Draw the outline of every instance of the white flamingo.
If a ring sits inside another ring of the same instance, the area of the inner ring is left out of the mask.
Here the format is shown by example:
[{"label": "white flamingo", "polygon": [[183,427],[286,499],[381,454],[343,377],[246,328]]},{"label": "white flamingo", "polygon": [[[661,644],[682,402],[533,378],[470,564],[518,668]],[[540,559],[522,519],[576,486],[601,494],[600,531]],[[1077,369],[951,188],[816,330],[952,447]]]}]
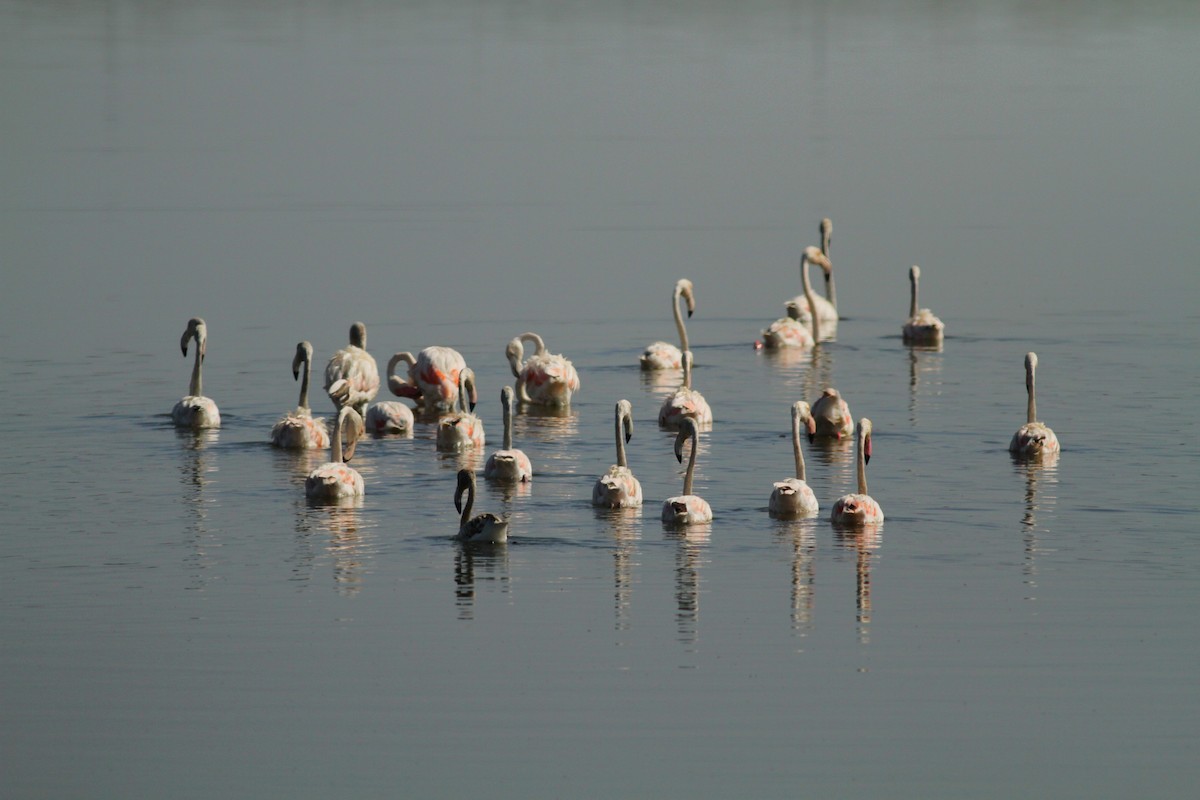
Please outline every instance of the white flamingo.
[{"label": "white flamingo", "polygon": [[920,275],[920,268],[914,264],[909,271],[909,276],[911,287],[910,313],[908,319],[902,327],[902,334],[904,342],[912,344],[937,344],[943,340],[945,324],[927,308],[919,308],[918,301],[918,286]]},{"label": "white flamingo", "polygon": [[819,513],[819,504],[812,489],[807,484],[804,458],[801,449],[800,432],[803,425],[811,442],[815,432],[815,425],[809,404],[803,401],[796,401],[791,409],[792,427],[792,440],[795,463],[795,477],[775,483],[769,501],[769,512],[772,516],[781,517],[813,516]]},{"label": "white flamingo", "polygon": [[768,349],[808,349],[812,347],[814,342],[809,323],[802,321],[798,306],[790,301],[786,304],[787,316],[776,320],[762,331],[762,342],[764,347]]},{"label": "white flamingo", "polygon": [[357,441],[363,432],[363,421],[352,407],[345,405],[339,409],[332,436],[331,461],[312,470],[305,479],[305,493],[308,498],[319,500],[334,500],[365,495],[365,487],[361,475],[345,463],[352,458]]},{"label": "white flamingo", "polygon": [[672,311],[680,342],[679,347],[663,341],[656,341],[647,346],[640,359],[641,370],[657,370],[678,369],[682,368],[682,353],[690,348],[683,316],[680,309],[680,298],[685,299],[687,306],[687,317],[690,319],[695,309],[694,286],[689,279],[680,279],[675,285],[672,295]]},{"label": "white flamingo", "polygon": [[181,339],[181,348],[183,355],[187,357],[188,341],[193,338],[196,343],[193,366],[188,393],[176,403],[172,410],[172,418],[175,426],[196,429],[220,428],[221,423],[220,414],[217,406],[211,398],[203,396],[201,372],[206,352],[207,331],[205,321],[200,318],[193,318],[188,321],[187,327]]},{"label": "white flamingo", "polygon": [[836,298],[832,268],[829,253],[832,223],[826,217],[821,224],[822,246],[819,251],[823,258],[812,261],[822,268],[825,280],[826,298],[815,294],[811,295],[806,291],[788,301],[785,305],[795,305],[798,317],[803,324],[811,327],[812,321],[811,308],[817,307],[819,320],[824,323],[827,331],[827,338],[831,338],[835,332],[839,317],[836,305]]},{"label": "white flamingo", "polygon": [[1060,444],[1056,435],[1047,425],[1037,421],[1035,387],[1035,373],[1038,362],[1037,353],[1029,352],[1025,357],[1026,384],[1027,392],[1027,422],[1014,435],[1009,446],[1010,452],[1019,456],[1033,458],[1060,453]]},{"label": "white flamingo", "polygon": [[457,396],[458,410],[439,419],[436,437],[436,446],[439,451],[452,452],[484,447],[485,442],[484,427],[479,417],[473,413],[477,398],[473,371],[465,366],[459,373],[459,386]]},{"label": "white flamingo", "polygon": [[[468,469],[460,469],[457,475],[457,487],[455,493],[455,508],[461,513],[459,530],[456,537],[459,541],[471,543],[487,543],[498,544],[507,542],[509,521],[490,513],[484,513],[471,518],[476,492],[476,480],[474,472]],[[465,506],[462,501],[464,491],[467,496]]]},{"label": "white flamingo", "polygon": [[633,432],[632,409],[629,400],[623,399],[617,402],[615,409],[616,452],[617,463],[595,482],[592,495],[592,506],[612,508],[627,508],[640,507],[643,502],[642,486],[627,465],[625,446],[630,440]]},{"label": "white flamingo", "polygon": [[831,438],[839,440],[850,435],[854,432],[855,423],[847,403],[838,390],[832,387],[827,387],[813,404],[811,408],[813,417],[815,421],[815,436],[821,438]]},{"label": "white flamingo", "polygon": [[[523,402],[552,406],[566,406],[570,404],[572,393],[580,389],[580,378],[571,362],[562,355],[548,353],[542,337],[532,332],[525,332],[511,340],[506,349],[506,355],[515,378],[517,399]],[[526,361],[524,356],[523,341],[534,345],[535,351]]]},{"label": "white flamingo", "polygon": [[514,393],[510,385],[502,388],[503,423],[504,428],[502,449],[491,454],[487,460],[484,470],[485,478],[501,483],[525,483],[531,481],[533,474],[532,466],[529,458],[522,450],[513,448],[512,427]]},{"label": "white flamingo", "polygon": [[283,416],[273,427],[271,433],[271,443],[277,447],[291,449],[323,449],[331,445],[326,420],[312,415],[308,397],[311,375],[311,363],[313,355],[313,346],[306,340],[297,344],[292,364],[294,379],[301,381],[298,405],[296,409]]},{"label": "white flamingo", "polygon": [[[377,394],[380,383],[376,361],[366,350],[367,335],[365,325],[361,322],[354,322],[350,329],[350,342],[348,346],[335,352],[326,366],[324,387],[337,407],[347,404],[354,408],[362,419],[365,415],[367,405]],[[336,398],[331,390],[332,385],[343,379],[347,382]]]},{"label": "white flamingo", "polygon": [[868,493],[865,468],[871,457],[871,449],[872,425],[870,420],[864,417],[859,420],[856,430],[857,493],[847,494],[838,499],[832,508],[831,521],[837,524],[847,526],[857,526],[881,523],[884,519],[884,514],[880,506]]},{"label": "white flamingo", "polygon": [[694,421],[685,418],[681,423],[674,445],[674,453],[678,461],[682,464],[682,446],[690,440],[691,449],[684,479],[682,495],[671,497],[663,502],[661,518],[664,523],[683,526],[693,524],[710,522],[713,517],[709,502],[691,493],[698,446],[698,431]]},{"label": "white flamingo", "polygon": [[659,412],[658,419],[660,427],[670,430],[678,428],[684,418],[691,419],[702,429],[708,430],[713,422],[713,416],[708,403],[701,393],[691,388],[692,354],[690,350],[683,353],[683,382],[679,389],[664,400]]},{"label": "white flamingo", "polygon": [[368,408],[365,423],[368,430],[379,436],[390,434],[412,434],[415,420],[413,410],[403,403],[398,401],[385,400],[375,403]]},{"label": "white flamingo", "polygon": [[[463,356],[451,347],[431,346],[420,351],[416,357],[407,351],[394,354],[389,361],[387,369],[387,386],[394,395],[415,400],[426,413],[452,411],[455,407],[458,396],[458,379],[460,371],[466,366]],[[408,378],[404,379],[394,373],[395,367],[401,362],[408,364]]]}]

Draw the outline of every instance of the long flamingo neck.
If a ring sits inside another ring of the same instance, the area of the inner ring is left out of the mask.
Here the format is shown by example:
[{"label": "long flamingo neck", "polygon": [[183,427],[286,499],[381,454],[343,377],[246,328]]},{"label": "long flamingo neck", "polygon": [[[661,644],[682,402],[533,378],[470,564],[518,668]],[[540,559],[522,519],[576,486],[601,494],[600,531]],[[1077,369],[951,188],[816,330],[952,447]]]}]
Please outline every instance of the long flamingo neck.
[{"label": "long flamingo neck", "polygon": [[793,429],[792,433],[796,478],[801,481],[806,481],[806,470],[801,448],[800,433],[800,420],[799,415],[793,415]]},{"label": "long flamingo neck", "polygon": [[832,271],[830,271],[825,273],[824,277],[826,294],[827,298],[832,306],[836,309],[837,305],[836,298],[836,293],[834,279]]},{"label": "long flamingo neck", "polygon": [[698,443],[697,433],[693,430],[691,437],[691,450],[685,475],[683,487],[683,495],[692,495],[693,478],[697,455]]},{"label": "long flamingo neck", "polygon": [[807,256],[803,256],[800,264],[801,277],[804,294],[808,302],[811,320],[812,330],[812,335],[815,343],[820,340],[820,331],[819,316],[815,302],[815,297],[808,274],[808,263]]},{"label": "long flamingo neck", "polygon": [[203,346],[197,336],[195,355],[193,367],[189,385],[189,395],[194,396],[202,396],[202,381],[201,372],[203,356],[202,357]]},{"label": "long flamingo neck", "polygon": [[334,463],[343,463],[343,427],[347,418],[347,411],[350,406],[344,406],[339,412],[333,431],[331,442],[331,461]]},{"label": "long flamingo neck", "polygon": [[910,282],[911,286],[910,297],[910,318],[915,319],[918,311],[918,278],[914,275],[910,273]]},{"label": "long flamingo neck", "polygon": [[512,427],[512,416],[513,412],[511,398],[506,395],[503,410],[503,450],[511,450],[513,446]]},{"label": "long flamingo neck", "polygon": [[309,401],[308,397],[309,391],[311,372],[311,361],[306,357],[304,360],[298,406],[305,409],[309,407]]},{"label": "long flamingo neck", "polygon": [[692,358],[690,350],[684,350],[682,361],[683,377],[682,387],[690,390],[692,383],[691,378]]},{"label": "long flamingo neck", "polygon": [[1037,422],[1035,384],[1034,373],[1031,368],[1027,374],[1027,393],[1028,397],[1027,404],[1027,423],[1030,424]]},{"label": "long flamingo neck", "polygon": [[627,467],[622,414],[618,411],[616,419],[615,431],[616,435],[616,446],[617,466],[622,467]]},{"label": "long flamingo neck", "polygon": [[860,431],[857,442],[857,475],[858,493],[864,495],[868,494],[866,475],[866,470],[865,453],[867,437],[865,432]]},{"label": "long flamingo neck", "polygon": [[467,483],[466,490],[466,500],[461,513],[460,522],[460,526],[464,526],[469,522],[475,498],[475,484],[473,480]]},{"label": "long flamingo neck", "polygon": [[674,318],[680,340],[681,353],[689,350],[689,342],[683,317],[680,306],[682,298],[682,294],[678,289],[674,292],[673,301],[673,310]]}]

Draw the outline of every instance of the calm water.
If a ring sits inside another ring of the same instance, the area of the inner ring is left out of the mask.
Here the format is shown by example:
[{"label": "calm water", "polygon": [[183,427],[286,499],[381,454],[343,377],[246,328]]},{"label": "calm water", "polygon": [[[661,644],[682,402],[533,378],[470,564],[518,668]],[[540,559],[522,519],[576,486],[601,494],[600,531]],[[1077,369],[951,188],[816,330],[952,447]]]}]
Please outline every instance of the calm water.
[{"label": "calm water", "polygon": [[[266,796],[730,797],[1180,796],[1200,778],[1198,494],[1200,346],[1195,134],[1200,124],[1200,14],[1188,4],[901,3],[884,14],[870,4],[464,3],[0,3],[0,160],[4,290],[0,300],[5,499],[0,504],[0,794],[5,797]],[[297,399],[289,367],[296,340],[312,339],[321,364],[361,318],[376,358],[437,343],[459,348],[478,374],[490,452],[499,441],[504,342],[529,328],[574,360],[585,386],[568,416],[518,416],[515,437],[538,471],[531,489],[510,494],[481,483],[480,506],[512,516],[512,543],[482,552],[455,545],[454,470],[478,461],[435,454],[430,424],[408,437],[364,441],[353,461],[368,485],[361,505],[334,509],[305,503],[302,476],[323,458],[276,452],[265,443],[272,422]],[[876,424],[869,488],[888,516],[874,536],[839,533],[826,520],[833,499],[854,487],[851,451],[806,449],[810,479],[823,507],[820,519],[779,523],[765,513],[772,482],[790,474],[789,404],[832,384]],[[654,417],[672,382],[643,377],[635,357],[651,339],[670,338],[669,289],[683,275],[696,281],[695,379],[718,419],[702,445],[695,486],[717,515],[712,525],[684,537],[657,522],[661,499],[680,490],[681,472]],[[772,356],[750,345],[798,288],[797,258],[825,214],[833,219],[841,330],[817,355]],[[204,389],[220,404],[225,427],[202,437],[175,432],[167,414],[188,383],[177,340],[193,314],[210,324]],[[600,513],[588,506],[592,482],[613,460],[612,407],[630,398],[637,428],[628,455],[648,498],[641,513]],[[1064,443],[1058,462],[1029,468],[1005,451],[1025,412],[1022,356],[1039,352],[1039,412]],[[943,350],[909,350],[899,340],[911,263],[923,266],[922,298],[949,326]]]}]

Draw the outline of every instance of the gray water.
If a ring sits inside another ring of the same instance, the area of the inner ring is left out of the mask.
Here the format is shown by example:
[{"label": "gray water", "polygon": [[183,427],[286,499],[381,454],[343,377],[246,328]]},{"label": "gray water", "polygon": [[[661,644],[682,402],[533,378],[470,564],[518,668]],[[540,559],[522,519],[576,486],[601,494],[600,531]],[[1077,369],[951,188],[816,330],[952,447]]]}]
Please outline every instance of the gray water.
[{"label": "gray water", "polygon": [[[0,2],[1,409],[0,796],[15,797],[493,796],[498,797],[1175,797],[1200,779],[1198,426],[1200,249],[1197,238],[1200,13],[1188,3],[589,3],[68,3]],[[505,341],[530,328],[574,361],[584,384],[568,416],[519,415],[514,436],[538,471],[528,491],[481,486],[480,507],[512,516],[512,542],[484,551],[455,545],[454,471],[483,461],[435,454],[432,430],[361,443],[353,463],[368,484],[361,504],[332,509],[305,502],[302,476],[324,458],[273,451],[266,433],[297,396],[289,365],[296,341],[312,339],[321,364],[361,318],[376,358],[437,343],[458,348],[477,372],[490,452],[499,441]],[[834,530],[827,509],[855,484],[849,449],[805,450],[821,517],[781,523],[765,513],[772,482],[790,475],[789,405],[829,384],[876,425],[869,483],[888,520],[869,536]],[[684,275],[696,281],[695,381],[717,416],[701,447],[695,490],[714,506],[714,523],[686,536],[663,528],[657,512],[682,479],[655,412],[674,382],[642,376],[635,358],[649,340],[672,337],[670,287]],[[842,319],[837,340],[808,355],[767,355],[751,344],[798,288],[797,258],[829,215]],[[174,431],[167,413],[188,386],[178,337],[195,314],[210,326],[204,390],[220,404],[225,427],[201,437]],[[591,482],[613,462],[612,407],[623,396],[636,410],[629,458],[648,499],[640,514],[590,508]],[[1037,467],[1012,461],[1005,446],[1026,412],[1022,357],[1039,352],[1039,412],[1064,444],[1060,459]],[[942,350],[907,349],[899,339],[911,263],[923,267],[922,298],[948,325]]]}]

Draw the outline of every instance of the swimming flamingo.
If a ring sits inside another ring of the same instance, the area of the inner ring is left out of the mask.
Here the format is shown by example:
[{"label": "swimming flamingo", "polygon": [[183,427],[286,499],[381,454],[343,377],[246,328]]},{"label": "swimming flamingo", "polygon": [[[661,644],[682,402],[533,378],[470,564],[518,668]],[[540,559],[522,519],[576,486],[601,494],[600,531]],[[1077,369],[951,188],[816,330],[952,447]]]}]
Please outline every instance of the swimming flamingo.
[{"label": "swimming flamingo", "polygon": [[678,428],[684,418],[693,419],[700,428],[707,430],[713,422],[713,416],[708,403],[701,393],[691,388],[692,354],[690,350],[683,353],[683,382],[679,389],[665,400],[660,409],[658,418],[659,426],[669,430]]},{"label": "swimming flamingo", "polygon": [[640,358],[641,370],[655,370],[680,369],[682,365],[682,353],[690,348],[683,318],[680,309],[679,299],[683,298],[687,304],[687,315],[690,320],[695,308],[693,283],[688,279],[680,279],[675,285],[672,296],[672,310],[680,342],[680,348],[661,340],[651,343],[645,350]]},{"label": "swimming flamingo", "polygon": [[799,308],[794,302],[789,301],[786,305],[787,311],[787,316],[776,320],[762,331],[762,342],[764,347],[768,349],[807,349],[812,347],[814,342],[809,323],[802,321]]},{"label": "swimming flamingo", "polygon": [[[580,380],[572,363],[563,356],[547,352],[543,339],[537,333],[525,332],[511,340],[506,349],[506,355],[516,381],[516,392],[518,400],[542,405],[557,406],[569,406],[572,393],[580,389]],[[528,342],[535,346],[535,353],[525,360],[522,342]]]},{"label": "swimming flamingo", "polygon": [[323,418],[313,418],[309,405],[308,396],[311,374],[311,364],[313,353],[313,346],[307,340],[297,344],[292,366],[294,378],[301,381],[298,407],[284,416],[275,424],[271,432],[271,441],[274,446],[289,449],[323,449],[329,446],[330,440],[326,422]]},{"label": "swimming flamingo", "polygon": [[1038,362],[1036,353],[1030,352],[1025,355],[1026,386],[1028,398],[1027,405],[1027,422],[1014,435],[1009,446],[1010,452],[1019,456],[1033,458],[1060,453],[1060,444],[1056,435],[1047,425],[1037,421],[1035,389],[1035,373]]},{"label": "swimming flamingo", "polygon": [[512,447],[512,424],[514,393],[510,386],[504,386],[502,390],[503,421],[504,425],[503,448],[491,454],[487,460],[484,471],[485,478],[502,483],[523,483],[531,481],[533,474],[531,462],[523,451]]},{"label": "swimming flamingo", "polygon": [[[415,400],[426,413],[452,411],[455,407],[458,395],[458,374],[466,365],[463,356],[451,347],[431,346],[420,351],[415,358],[409,351],[397,353],[388,361],[387,380],[389,390],[395,395]],[[402,361],[408,364],[408,379],[404,379],[394,373],[395,366]]]},{"label": "swimming flamingo", "polygon": [[803,424],[811,441],[815,433],[815,425],[809,404],[803,401],[796,401],[791,409],[792,425],[792,440],[796,473],[795,477],[774,483],[774,487],[769,500],[769,514],[778,517],[813,516],[819,512],[819,505],[814,493],[805,481],[806,475],[804,459],[801,449],[800,432]]},{"label": "swimming flamingo", "polygon": [[[822,237],[822,247],[818,249],[814,247],[805,249],[805,253],[812,251],[821,255],[820,259],[808,258],[810,262],[818,265],[823,271],[828,299],[806,290],[788,301],[785,305],[795,305],[799,320],[807,326],[812,327],[811,307],[817,307],[819,318],[826,328],[826,338],[834,338],[839,317],[836,306],[832,267],[828,252],[831,229],[831,223],[827,218],[822,221],[821,231]],[[802,255],[802,287],[805,283],[804,260]]]},{"label": "swimming flamingo", "polygon": [[857,488],[857,493],[847,494],[838,499],[832,508],[831,519],[836,525],[857,526],[880,523],[884,520],[884,515],[880,506],[868,493],[865,468],[871,457],[871,447],[872,425],[870,420],[864,417],[859,420],[856,430]]},{"label": "swimming flamingo", "polygon": [[617,402],[615,409],[615,419],[617,463],[611,466],[608,471],[595,482],[592,495],[592,506],[612,508],[627,508],[640,507],[643,502],[642,488],[639,482],[627,465],[625,445],[632,437],[633,428],[631,403],[627,400],[623,399]]},{"label": "swimming flamingo", "polygon": [[[347,404],[353,407],[361,418],[365,417],[367,404],[377,395],[380,382],[376,362],[365,350],[367,338],[365,326],[362,322],[354,322],[350,329],[350,342],[348,346],[335,352],[326,366],[324,387],[337,407]],[[330,388],[340,379],[345,379],[346,383],[336,398]]]},{"label": "swimming flamingo", "polygon": [[217,406],[213,400],[202,395],[201,367],[205,356],[207,336],[205,321],[200,318],[193,318],[188,321],[187,327],[181,339],[181,351],[186,358],[189,339],[195,339],[196,343],[194,362],[189,387],[189,393],[178,401],[172,409],[172,418],[175,426],[196,429],[220,428],[221,423],[220,414]]},{"label": "swimming flamingo", "polygon": [[436,446],[439,451],[450,452],[483,447],[485,443],[485,435],[482,421],[473,412],[477,399],[473,371],[465,366],[459,373],[459,384],[457,396],[458,410],[439,419],[436,437]]},{"label": "swimming flamingo", "polygon": [[305,493],[308,498],[322,500],[334,500],[365,495],[365,487],[361,475],[354,469],[346,465],[353,455],[357,440],[363,433],[363,422],[354,409],[348,405],[343,405],[339,410],[332,437],[331,461],[316,468],[309,473],[305,482]]},{"label": "swimming flamingo", "polygon": [[663,504],[661,518],[664,523],[679,525],[711,522],[713,514],[710,505],[702,498],[691,493],[698,446],[698,431],[696,425],[691,419],[685,418],[681,422],[674,446],[674,453],[678,461],[682,464],[682,449],[684,442],[691,440],[691,450],[684,480],[682,495],[668,498]]},{"label": "swimming flamingo", "polygon": [[[473,471],[466,469],[460,469],[457,475],[457,487],[455,493],[455,509],[461,512],[459,532],[456,537],[459,541],[470,543],[488,543],[497,544],[507,542],[509,520],[490,513],[481,514],[474,517],[470,516],[474,503],[476,492],[476,479]],[[465,506],[461,501],[464,491],[467,495]]]},{"label": "swimming flamingo", "polygon": [[402,402],[386,400],[375,403],[368,408],[365,422],[366,428],[378,436],[388,434],[408,434],[413,431],[414,423],[414,415],[412,409]]},{"label": "swimming flamingo", "polygon": [[945,327],[943,322],[927,308],[918,308],[918,284],[920,276],[920,268],[914,264],[909,271],[911,290],[910,315],[902,328],[902,335],[905,343],[916,344],[936,344],[942,341]]},{"label": "swimming flamingo", "polygon": [[840,439],[853,433],[855,424],[847,403],[838,390],[832,387],[827,387],[822,394],[812,405],[812,415],[815,421],[815,436],[823,438],[831,438]]}]

